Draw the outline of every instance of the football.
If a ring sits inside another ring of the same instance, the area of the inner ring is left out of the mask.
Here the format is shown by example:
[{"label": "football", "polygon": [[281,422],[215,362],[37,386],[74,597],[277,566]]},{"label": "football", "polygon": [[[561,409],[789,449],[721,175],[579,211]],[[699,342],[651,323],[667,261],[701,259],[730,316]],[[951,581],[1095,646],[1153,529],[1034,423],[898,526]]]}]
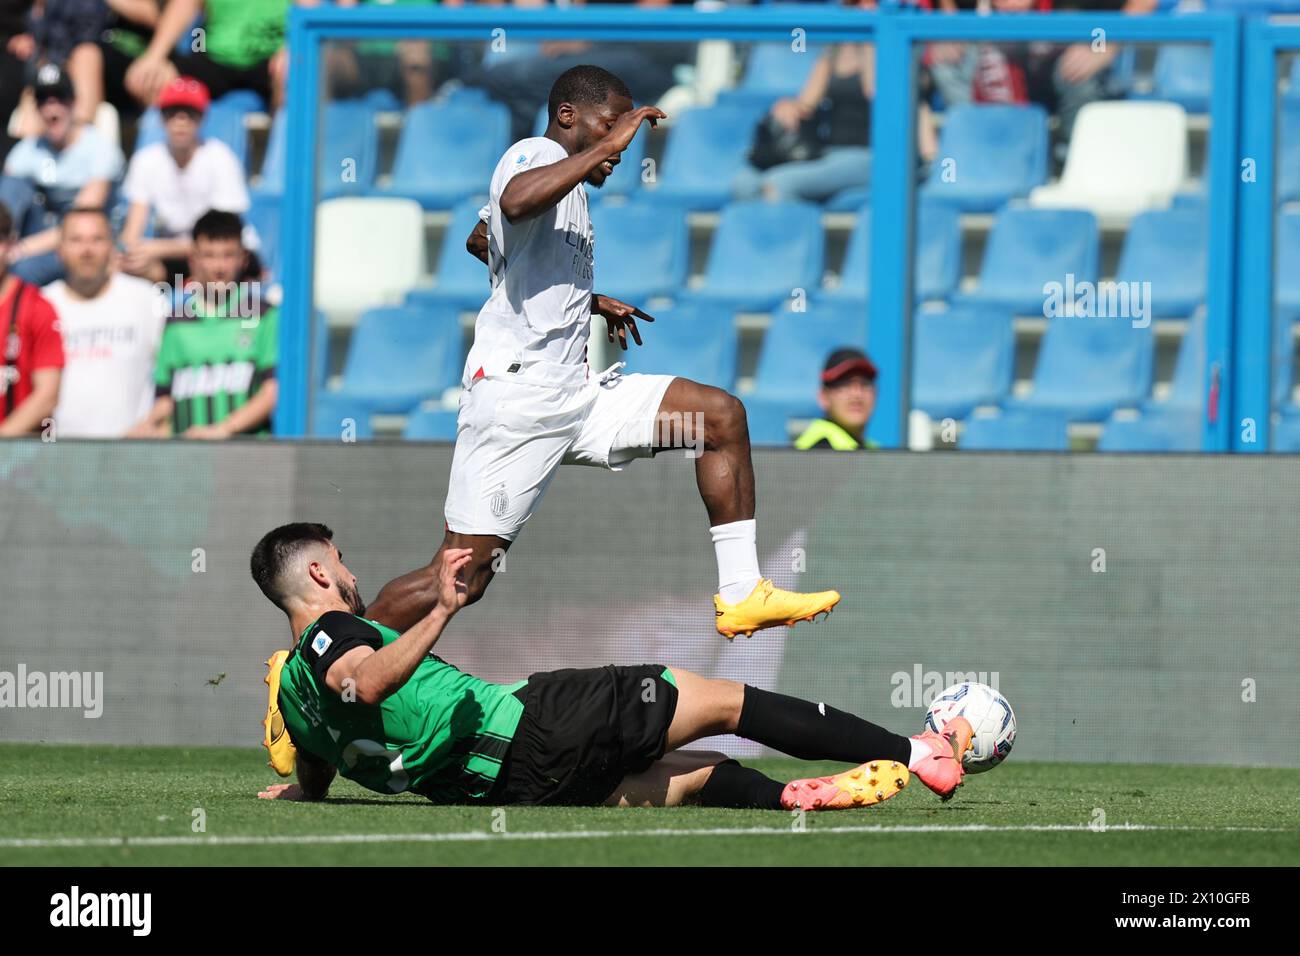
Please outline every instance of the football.
[{"label": "football", "polygon": [[930,706],[925,719],[926,728],[941,733],[947,723],[956,716],[963,716],[968,720],[973,730],[971,745],[963,760],[966,771],[970,773],[980,773],[996,767],[1009,755],[1014,743],[1017,727],[1015,715],[1009,703],[1001,693],[986,684],[974,682],[963,682],[947,688],[937,695]]}]

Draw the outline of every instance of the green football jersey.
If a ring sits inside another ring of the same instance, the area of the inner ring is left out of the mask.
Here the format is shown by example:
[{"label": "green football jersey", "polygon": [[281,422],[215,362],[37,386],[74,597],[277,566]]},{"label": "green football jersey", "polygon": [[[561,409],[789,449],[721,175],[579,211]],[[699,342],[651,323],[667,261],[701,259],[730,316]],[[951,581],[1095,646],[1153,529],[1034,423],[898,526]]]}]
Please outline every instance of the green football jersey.
[{"label": "green football jersey", "polygon": [[421,661],[408,681],[377,706],[347,700],[325,687],[325,676],[331,663],[356,646],[383,647],[401,635],[378,622],[332,610],[307,627],[283,667],[279,700],[283,718],[295,746],[336,767],[341,775],[379,793],[418,792],[436,802],[447,803],[481,800],[490,792],[522,714],[523,704],[514,692],[527,684],[527,680],[507,685],[488,682],[471,676],[431,654]]},{"label": "green football jersey", "polygon": [[[165,327],[156,364],[155,381],[159,395],[170,395],[174,402],[172,421],[173,434],[178,435],[191,426],[218,424],[250,399],[268,378],[274,378],[277,356],[277,312],[273,308],[254,321],[240,317],[204,316],[171,318]],[[268,434],[271,426],[268,420],[256,433]]]}]

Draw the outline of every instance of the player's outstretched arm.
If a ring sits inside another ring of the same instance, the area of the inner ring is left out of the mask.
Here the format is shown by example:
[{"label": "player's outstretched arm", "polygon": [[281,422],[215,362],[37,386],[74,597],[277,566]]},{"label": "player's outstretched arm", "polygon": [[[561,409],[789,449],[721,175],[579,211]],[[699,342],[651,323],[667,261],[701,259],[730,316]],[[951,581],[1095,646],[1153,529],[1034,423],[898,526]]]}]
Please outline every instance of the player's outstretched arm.
[{"label": "player's outstretched arm", "polygon": [[[502,194],[499,204],[503,215],[512,224],[534,218],[553,207],[599,165],[625,150],[631,142],[642,122],[649,121],[652,126],[667,115],[656,107],[644,106],[620,115],[606,136],[587,149],[569,156],[561,161],[522,172],[511,179]],[[561,111],[572,108],[566,104],[561,107]]]},{"label": "player's outstretched arm", "polygon": [[430,651],[451,619],[466,603],[468,590],[462,573],[472,559],[473,549],[447,549],[441,552],[441,566],[438,571],[438,595],[434,607],[412,627],[395,640],[376,651],[369,647],[358,647],[348,651],[331,665],[326,675],[326,685],[335,693],[342,695],[346,689],[354,691],[358,701],[370,705],[379,704],[405,684],[421,661]]}]

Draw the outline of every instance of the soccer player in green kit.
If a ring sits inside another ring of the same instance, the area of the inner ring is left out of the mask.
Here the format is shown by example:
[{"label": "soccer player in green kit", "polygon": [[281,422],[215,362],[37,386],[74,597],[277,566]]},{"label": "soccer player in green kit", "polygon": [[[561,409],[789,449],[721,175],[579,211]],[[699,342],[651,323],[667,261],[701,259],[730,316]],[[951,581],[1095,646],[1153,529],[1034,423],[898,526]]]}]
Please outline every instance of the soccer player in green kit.
[{"label": "soccer player in green kit", "polygon": [[[929,731],[909,739],[834,708],[659,664],[540,672],[508,685],[481,681],[433,655],[431,649],[467,599],[466,571],[472,556],[471,549],[443,549],[435,559],[435,588],[411,588],[412,574],[388,583],[367,608],[328,526],[296,522],[268,532],[251,553],[251,572],[262,592],[288,616],[296,643],[282,664],[273,656],[268,744],[277,770],[276,746],[292,741],[299,783],[271,785],[258,795],[268,799],[322,800],[336,772],[377,793],[416,792],[437,803],[673,806],[691,802],[712,807],[825,810],[873,805],[898,793],[914,774],[943,798],[949,798],[961,782],[971,728],[962,717],[949,723],[943,736]],[[838,760],[858,765],[840,774],[781,783],[714,752],[679,750],[700,738],[732,732],[800,759]]]}]

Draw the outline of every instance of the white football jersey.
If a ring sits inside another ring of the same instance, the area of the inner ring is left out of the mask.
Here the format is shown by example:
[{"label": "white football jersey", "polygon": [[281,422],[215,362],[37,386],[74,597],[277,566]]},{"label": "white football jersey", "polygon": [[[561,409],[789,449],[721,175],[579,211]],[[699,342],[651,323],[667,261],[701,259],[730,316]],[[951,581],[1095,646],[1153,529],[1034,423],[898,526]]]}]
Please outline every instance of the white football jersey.
[{"label": "white football jersey", "polygon": [[552,208],[529,220],[512,224],[501,214],[500,199],[509,181],[519,173],[566,159],[568,154],[559,143],[544,137],[531,137],[514,144],[499,161],[492,176],[488,203],[480,214],[488,229],[492,293],[476,319],[474,342],[466,364],[463,383],[467,388],[482,368],[484,375],[512,374],[517,380],[571,387],[581,385],[586,378],[586,347],[589,335],[594,257],[594,240],[584,185],[579,183]]}]

